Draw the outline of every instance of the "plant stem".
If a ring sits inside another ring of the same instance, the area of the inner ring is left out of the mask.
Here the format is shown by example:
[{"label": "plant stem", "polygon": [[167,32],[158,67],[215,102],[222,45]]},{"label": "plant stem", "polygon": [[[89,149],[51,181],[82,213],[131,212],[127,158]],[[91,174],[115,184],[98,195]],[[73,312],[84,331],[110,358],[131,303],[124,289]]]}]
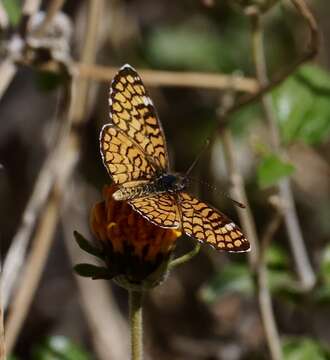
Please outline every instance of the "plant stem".
[{"label": "plant stem", "polygon": [[143,339],[142,316],[142,310],[143,292],[135,290],[129,290],[129,315],[131,338],[131,360],[143,360]]},{"label": "plant stem", "polygon": [[185,263],[190,260],[196,255],[197,255],[200,249],[201,245],[199,242],[197,242],[193,249],[184,255],[177,258],[171,261],[169,265],[169,268],[172,269],[177,266],[182,264]]},{"label": "plant stem", "polygon": [[274,315],[270,290],[268,284],[268,274],[266,259],[265,260],[266,250],[274,236],[280,225],[282,220],[282,214],[277,211],[273,218],[270,221],[260,242],[260,246],[259,259],[256,271],[256,287],[259,304],[259,308],[267,342],[271,357],[274,360],[279,360],[283,359],[282,351],[279,333]]}]

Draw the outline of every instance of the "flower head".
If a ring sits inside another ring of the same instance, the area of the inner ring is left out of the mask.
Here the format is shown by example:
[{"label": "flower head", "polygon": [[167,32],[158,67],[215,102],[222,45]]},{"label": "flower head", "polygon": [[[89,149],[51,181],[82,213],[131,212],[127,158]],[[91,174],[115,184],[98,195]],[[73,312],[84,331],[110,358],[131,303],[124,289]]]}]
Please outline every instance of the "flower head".
[{"label": "flower head", "polygon": [[114,279],[119,279],[132,284],[140,284],[146,280],[152,283],[159,281],[166,271],[166,266],[175,247],[176,240],[181,234],[179,230],[165,229],[152,224],[132,209],[130,205],[124,201],[117,201],[113,199],[112,194],[117,190],[115,185],[110,186],[105,186],[103,191],[104,201],[97,203],[92,210],[91,215],[91,226],[98,248],[100,249],[107,266],[113,275]]}]

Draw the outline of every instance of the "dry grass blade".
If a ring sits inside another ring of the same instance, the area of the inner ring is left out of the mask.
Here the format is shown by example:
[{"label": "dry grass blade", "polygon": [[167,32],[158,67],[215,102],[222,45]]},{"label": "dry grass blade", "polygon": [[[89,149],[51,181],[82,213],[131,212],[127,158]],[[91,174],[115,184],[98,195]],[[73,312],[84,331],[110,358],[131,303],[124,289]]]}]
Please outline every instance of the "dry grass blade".
[{"label": "dry grass blade", "polygon": [[16,67],[13,62],[9,59],[5,59],[0,65],[0,99],[2,98],[5,92],[13,79],[15,75],[17,70]]},{"label": "dry grass blade", "polygon": [[[4,332],[4,311],[3,306],[2,287],[2,260],[0,257],[0,360],[6,360],[6,350]],[[1,251],[0,253],[1,255]]]},{"label": "dry grass blade", "polygon": [[[123,317],[114,299],[107,283],[103,281],[92,281],[88,279],[76,276],[82,307],[90,328],[91,340],[94,346],[98,359],[102,360],[115,359],[125,359],[129,358],[129,332],[126,320]],[[76,180],[67,193],[64,202],[62,217],[62,223],[65,235],[65,244],[72,264],[83,263],[90,263],[91,257],[82,251],[73,240],[73,231],[78,228],[83,234],[88,233],[88,225],[85,220],[88,218],[88,200],[86,194],[87,185],[78,180]],[[75,200],[82,199],[83,206]]]},{"label": "dry grass blade", "polygon": [[11,306],[7,321],[6,344],[9,353],[12,350],[28,310],[32,301],[33,295],[38,285],[45,263],[53,237],[49,235],[55,231],[58,218],[58,205],[59,197],[53,192],[44,211],[42,219],[37,229],[33,245],[27,260],[23,274],[21,278],[22,280],[18,291]]}]

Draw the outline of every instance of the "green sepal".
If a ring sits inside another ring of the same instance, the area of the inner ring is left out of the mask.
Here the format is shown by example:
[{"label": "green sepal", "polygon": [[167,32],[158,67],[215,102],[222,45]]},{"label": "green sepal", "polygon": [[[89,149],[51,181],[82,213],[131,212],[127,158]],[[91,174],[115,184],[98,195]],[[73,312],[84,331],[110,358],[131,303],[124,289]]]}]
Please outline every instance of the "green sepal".
[{"label": "green sepal", "polygon": [[85,277],[90,277],[93,279],[104,279],[108,280],[113,278],[113,275],[107,268],[94,265],[86,263],[81,263],[74,266],[74,271],[79,275]]},{"label": "green sepal", "polygon": [[87,240],[77,231],[73,231],[75,232],[73,233],[76,241],[79,247],[86,252],[101,259],[102,260],[104,260],[104,256],[101,250],[95,247]]}]

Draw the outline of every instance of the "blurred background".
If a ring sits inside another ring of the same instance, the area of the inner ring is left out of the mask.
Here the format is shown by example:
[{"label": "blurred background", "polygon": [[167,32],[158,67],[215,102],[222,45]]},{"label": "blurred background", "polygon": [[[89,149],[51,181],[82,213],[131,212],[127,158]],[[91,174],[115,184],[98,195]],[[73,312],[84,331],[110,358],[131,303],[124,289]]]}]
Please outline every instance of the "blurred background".
[{"label": "blurred background", "polygon": [[[264,38],[264,53],[270,80],[287,70],[311,48],[309,26],[299,7],[303,1],[279,1],[267,10],[267,1],[259,1],[261,14],[255,13],[250,1],[210,0],[173,2],[144,0],[136,1],[111,0],[61,1],[2,0],[0,8],[0,159],[2,295],[7,348],[15,359],[127,359],[128,354],[127,294],[124,290],[103,280],[95,281],[77,277],[71,268],[78,262],[93,262],[92,257],[83,254],[74,241],[72,233],[76,229],[90,239],[89,214],[91,206],[102,199],[102,187],[110,181],[100,157],[98,140],[101,126],[109,121],[108,94],[111,78],[123,64],[128,63],[137,69],[150,92],[165,131],[172,169],[184,173],[201,150],[206,139],[212,135],[212,142],[193,172],[191,192],[221,210],[242,226],[252,244],[250,255],[220,253],[205,245],[197,256],[171,273],[165,282],[147,295],[145,303],[144,336],[146,359],[242,360],[249,359],[330,359],[330,221],[330,73],[330,3],[319,0],[307,1],[318,23],[321,41],[317,58],[296,69],[262,101],[254,101],[234,112],[219,126],[223,110],[258,91],[259,85],[267,82],[260,73],[256,81],[256,54],[260,33]],[[177,253],[181,254],[192,249],[194,242],[183,236],[178,242]],[[245,203],[249,208],[239,212],[224,192]]]}]

